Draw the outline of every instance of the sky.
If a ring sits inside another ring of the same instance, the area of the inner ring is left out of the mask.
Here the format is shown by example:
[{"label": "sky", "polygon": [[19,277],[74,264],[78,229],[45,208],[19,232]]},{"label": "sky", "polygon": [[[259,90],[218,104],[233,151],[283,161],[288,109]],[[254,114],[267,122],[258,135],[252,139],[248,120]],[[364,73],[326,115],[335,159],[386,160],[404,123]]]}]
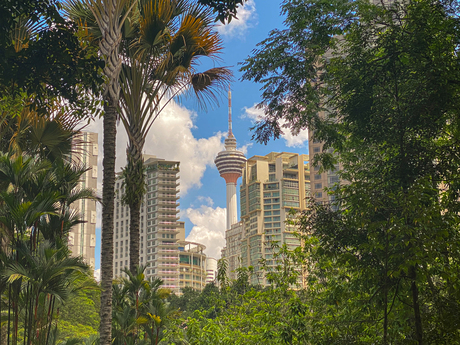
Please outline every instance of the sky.
[{"label": "sky", "polygon": [[[217,153],[223,150],[228,128],[228,110],[227,93],[224,92],[218,106],[204,110],[200,109],[192,98],[170,103],[165,109],[152,127],[145,145],[145,153],[169,160],[180,160],[180,220],[185,222],[186,236],[187,241],[200,242],[206,246],[205,253],[209,256],[219,259],[221,250],[225,245],[226,209],[226,188],[224,179],[220,177],[214,163]],[[253,134],[250,129],[256,119],[264,115],[262,110],[255,107],[261,100],[261,84],[241,80],[240,64],[248,57],[259,42],[266,38],[271,30],[283,28],[283,19],[280,15],[280,0],[248,0],[243,7],[238,9],[237,19],[225,26],[216,24],[216,29],[221,35],[224,48],[218,66],[225,66],[233,71],[234,79],[231,84],[232,96],[233,132],[237,140],[238,149],[244,152],[247,158],[257,155],[265,155],[271,152],[291,152],[308,154],[308,139],[306,131],[300,133],[296,136],[287,133],[277,140],[271,141],[266,145],[257,143],[251,140]],[[119,125],[117,137],[117,150],[116,172],[126,163],[127,136],[123,128]],[[99,133],[99,167],[98,192],[102,195],[102,120],[97,120],[89,125],[85,130]],[[100,221],[101,209],[98,205],[98,215],[96,253],[96,269],[100,269]]]}]

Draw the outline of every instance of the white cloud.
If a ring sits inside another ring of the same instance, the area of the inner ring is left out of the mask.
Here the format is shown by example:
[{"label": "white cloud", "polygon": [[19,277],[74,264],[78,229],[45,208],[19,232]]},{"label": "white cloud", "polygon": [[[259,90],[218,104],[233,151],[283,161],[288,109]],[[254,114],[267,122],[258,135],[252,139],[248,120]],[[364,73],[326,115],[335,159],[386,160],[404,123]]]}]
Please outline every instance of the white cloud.
[{"label": "white cloud", "polygon": [[93,275],[94,277],[97,282],[100,282],[100,277],[101,273],[100,269],[95,269]]},{"label": "white cloud", "polygon": [[211,206],[207,205],[202,205],[198,208],[188,208],[185,213],[185,215],[194,225],[190,233],[186,239],[187,241],[196,242],[203,244],[206,246],[205,252],[207,256],[219,259],[221,256],[221,250],[225,245],[226,210],[226,208],[221,208],[219,207],[213,208],[211,203]]},{"label": "white cloud", "polygon": [[[301,147],[306,146],[308,139],[308,130],[305,129],[293,134],[286,126],[286,121],[280,120],[280,125],[285,128],[281,136],[285,141],[287,147]],[[255,103],[253,106],[248,108],[244,106],[244,113],[240,118],[248,118],[254,123],[257,121],[263,120],[265,115],[263,109],[257,108]]]},{"label": "white cloud", "polygon": [[[190,188],[197,188],[201,187],[201,179],[207,167],[214,167],[214,160],[218,152],[224,150],[223,137],[224,139],[224,133],[219,132],[207,138],[195,138],[192,132],[194,126],[193,122],[196,116],[196,114],[172,101],[165,108],[152,127],[150,133],[146,139],[144,153],[153,155],[168,160],[175,160],[180,161],[180,182],[181,196],[185,195]],[[116,172],[121,171],[121,167],[125,166],[126,162],[126,150],[128,139],[127,135],[121,123],[117,126],[116,167]],[[102,165],[103,152],[102,137],[102,119],[98,119],[85,128],[86,131],[95,132],[99,133],[98,188],[98,194],[102,196],[102,176],[103,172]],[[98,221],[97,226],[100,226],[100,219],[101,209],[99,205],[98,210]]]},{"label": "white cloud", "polygon": [[220,24],[216,26],[216,29],[222,36],[231,38],[234,37],[244,38],[247,33],[248,29],[252,28],[258,24],[258,16],[256,12],[256,8],[254,0],[248,0],[243,6],[239,6],[237,10],[237,19],[232,19],[230,23],[225,25]]}]

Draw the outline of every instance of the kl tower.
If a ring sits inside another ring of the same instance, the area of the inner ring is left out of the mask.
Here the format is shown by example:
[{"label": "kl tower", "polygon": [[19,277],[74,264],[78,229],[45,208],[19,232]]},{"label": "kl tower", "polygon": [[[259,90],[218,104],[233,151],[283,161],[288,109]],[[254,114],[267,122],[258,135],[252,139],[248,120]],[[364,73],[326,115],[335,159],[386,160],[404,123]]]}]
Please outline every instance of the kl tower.
[{"label": "kl tower", "polygon": [[246,159],[244,155],[241,151],[236,150],[237,143],[232,131],[231,95],[230,87],[229,86],[228,97],[228,136],[225,140],[225,150],[218,153],[215,162],[216,165],[221,177],[225,178],[226,184],[226,188],[227,224],[227,229],[230,229],[232,224],[237,223],[237,204],[236,187],[238,178],[242,176],[242,170]]}]

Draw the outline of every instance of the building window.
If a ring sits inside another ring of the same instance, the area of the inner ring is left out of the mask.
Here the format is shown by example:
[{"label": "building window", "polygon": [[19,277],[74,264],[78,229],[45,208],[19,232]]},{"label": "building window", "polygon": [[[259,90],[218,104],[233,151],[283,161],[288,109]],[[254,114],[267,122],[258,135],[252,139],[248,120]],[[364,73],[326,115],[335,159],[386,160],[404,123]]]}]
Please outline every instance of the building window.
[{"label": "building window", "polygon": [[321,174],[315,174],[314,177],[315,180],[320,180],[321,178]]},{"label": "building window", "polygon": [[329,177],[329,183],[331,183],[331,184],[339,182],[339,177],[337,176],[333,176]]},{"label": "building window", "polygon": [[315,189],[322,189],[322,183],[315,183]]}]

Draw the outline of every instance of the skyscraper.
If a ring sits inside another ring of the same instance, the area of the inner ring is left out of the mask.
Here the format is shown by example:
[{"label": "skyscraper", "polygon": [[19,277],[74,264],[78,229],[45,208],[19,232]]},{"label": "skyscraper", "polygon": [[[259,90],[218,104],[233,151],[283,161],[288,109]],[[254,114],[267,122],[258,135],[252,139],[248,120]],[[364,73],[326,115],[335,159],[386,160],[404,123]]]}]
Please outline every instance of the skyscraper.
[{"label": "skyscraper", "polygon": [[229,89],[228,94],[228,136],[225,140],[225,150],[218,153],[215,162],[216,165],[221,177],[225,178],[226,184],[226,194],[227,198],[226,202],[227,210],[227,214],[226,229],[230,229],[232,224],[237,223],[237,205],[236,186],[238,178],[242,176],[242,168],[246,160],[244,154],[236,149],[237,143],[232,131],[231,95],[230,87]]},{"label": "skyscraper", "polygon": [[263,156],[254,156],[248,159],[243,170],[243,180],[240,188],[241,212],[241,220],[243,224],[243,232],[241,238],[241,266],[246,267],[253,266],[255,274],[251,278],[251,283],[267,285],[259,260],[264,259],[267,266],[275,265],[274,256],[274,249],[270,244],[275,241],[278,245],[285,244],[292,250],[300,245],[300,241],[294,234],[296,228],[292,225],[286,223],[290,216],[290,210],[299,211],[306,209],[306,198],[310,193],[310,178],[309,155],[282,152],[282,153],[273,152]]},{"label": "skyscraper", "polygon": [[[69,235],[69,248],[74,256],[82,256],[86,263],[94,269],[95,265],[96,226],[96,200],[83,199],[75,202],[71,207],[79,212],[84,222],[71,228]],[[98,155],[98,133],[83,132],[77,139],[78,143],[74,142],[74,148],[71,159],[77,164],[81,164],[88,169],[82,176],[79,184],[81,188],[90,188],[96,191],[97,187],[97,177],[98,171],[97,167]]]},{"label": "skyscraper", "polygon": [[[324,171],[320,173],[321,166],[319,165],[311,168],[311,194],[317,202],[329,203],[334,201],[334,196],[329,194],[324,190],[327,188],[332,189],[336,184],[341,183],[346,183],[346,181],[341,181],[337,172],[342,168],[338,163],[333,170]],[[310,155],[313,159],[314,156],[323,152],[324,143],[319,141],[315,139],[314,131],[309,130],[309,149]],[[328,152],[332,154],[333,149],[329,147]],[[337,206],[333,204],[332,206],[333,210],[337,208]]]},{"label": "skyscraper", "polygon": [[[168,288],[177,293],[179,292],[179,249],[178,236],[181,225],[178,221],[179,165],[179,161],[168,161],[151,156],[145,156],[147,193],[141,206],[140,239],[140,264],[148,266],[145,272],[147,277],[153,276],[162,279],[164,283],[163,287]],[[122,269],[129,266],[129,208],[121,202],[123,191],[123,182],[120,178],[116,183],[116,191],[114,229],[114,258],[113,271],[115,277],[122,275]]]}]

